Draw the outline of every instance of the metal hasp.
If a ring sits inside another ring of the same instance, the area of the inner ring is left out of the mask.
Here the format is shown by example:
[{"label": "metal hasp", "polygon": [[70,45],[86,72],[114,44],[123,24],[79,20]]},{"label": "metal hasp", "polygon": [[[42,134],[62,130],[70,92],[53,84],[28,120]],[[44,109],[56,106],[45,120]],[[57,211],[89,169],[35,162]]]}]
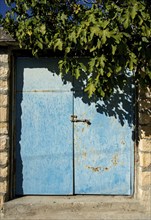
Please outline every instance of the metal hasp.
[{"label": "metal hasp", "polygon": [[75,123],[80,122],[87,123],[87,125],[91,125],[91,124],[90,120],[86,119],[78,119],[78,116],[74,115],[71,115],[71,122],[77,122]]}]

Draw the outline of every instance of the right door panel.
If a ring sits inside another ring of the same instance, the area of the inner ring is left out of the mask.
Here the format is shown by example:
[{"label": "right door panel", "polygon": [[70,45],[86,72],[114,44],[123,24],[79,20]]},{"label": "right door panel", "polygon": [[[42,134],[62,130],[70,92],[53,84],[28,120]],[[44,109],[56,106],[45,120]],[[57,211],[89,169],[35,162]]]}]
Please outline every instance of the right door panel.
[{"label": "right door panel", "polygon": [[[105,105],[103,101],[98,102],[96,106],[95,102],[90,105],[84,103],[81,98],[83,96],[82,92],[79,92],[79,97],[74,98],[74,116],[75,114],[80,121],[74,122],[74,150],[75,156],[74,160],[75,166],[75,194],[97,194],[120,195],[132,195],[133,175],[133,149],[134,145],[132,136],[133,132],[133,128],[132,124],[133,120],[133,110],[130,105],[127,105],[130,100],[125,101],[132,96],[130,89],[129,91],[129,95],[122,100],[118,103],[119,109],[104,109]],[[86,120],[90,121],[90,124],[83,122],[81,122]],[[114,107],[114,102],[107,107]]]}]

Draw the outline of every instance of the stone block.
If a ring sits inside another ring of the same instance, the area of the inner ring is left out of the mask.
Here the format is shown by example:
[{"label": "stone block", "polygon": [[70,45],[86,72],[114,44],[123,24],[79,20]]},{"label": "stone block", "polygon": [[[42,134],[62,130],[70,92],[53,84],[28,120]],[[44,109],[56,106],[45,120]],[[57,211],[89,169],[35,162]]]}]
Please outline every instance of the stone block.
[{"label": "stone block", "polygon": [[0,164],[1,166],[5,166],[7,164],[8,160],[8,154],[9,156],[8,152],[0,152]]},{"label": "stone block", "polygon": [[8,78],[9,74],[9,70],[8,67],[6,67],[0,66],[0,78]]},{"label": "stone block", "polygon": [[139,103],[139,109],[141,112],[141,110],[145,111],[146,110],[151,109],[151,99],[143,98],[145,99],[140,100]]},{"label": "stone block", "polygon": [[144,190],[141,188],[138,189],[138,197],[141,205],[143,205],[147,212],[148,210],[150,214],[151,202],[151,187],[149,188],[147,189],[149,190]]},{"label": "stone block", "polygon": [[9,59],[9,58],[8,54],[0,54],[0,62],[3,63],[7,63]]},{"label": "stone block", "polygon": [[0,94],[0,106],[7,106],[8,104],[8,96],[3,94]]},{"label": "stone block", "polygon": [[8,81],[6,80],[0,80],[0,88],[1,92],[3,90],[8,90]]},{"label": "stone block", "polygon": [[4,208],[3,207],[4,201],[4,196],[2,195],[0,195],[0,209]]},{"label": "stone block", "polygon": [[8,149],[9,145],[9,138],[6,136],[0,136],[0,151],[3,151]]},{"label": "stone block", "polygon": [[139,118],[139,122],[140,126],[141,124],[145,125],[146,123],[146,125],[151,124],[151,114],[146,113],[148,114],[144,113],[140,113]]},{"label": "stone block", "polygon": [[8,134],[8,123],[0,123],[0,134]]},{"label": "stone block", "polygon": [[6,168],[0,168],[0,178],[6,178],[8,175],[8,167],[4,167]]},{"label": "stone block", "polygon": [[0,107],[0,122],[7,122],[8,120],[8,109],[4,107]]},{"label": "stone block", "polygon": [[143,187],[147,187],[148,185],[148,188],[151,184],[151,172],[146,172],[148,171],[142,172],[140,169],[139,174],[139,179],[138,177],[139,186]]},{"label": "stone block", "polygon": [[2,181],[4,182],[0,182],[0,193],[6,193],[7,192],[8,182],[6,181]]},{"label": "stone block", "polygon": [[140,125],[138,129],[139,131],[139,138],[143,139],[144,138],[151,139],[151,125],[141,125],[141,127]]},{"label": "stone block", "polygon": [[151,137],[149,138],[141,139],[139,142],[139,149],[142,151],[151,152]]},{"label": "stone block", "polygon": [[150,88],[148,87],[147,87],[145,92],[145,96],[148,98],[151,98],[151,86]]},{"label": "stone block", "polygon": [[151,98],[151,87],[146,87],[148,88],[140,88],[140,93],[139,94],[140,98],[145,98],[143,97],[147,98]]},{"label": "stone block", "polygon": [[140,164],[141,167],[149,167],[151,164],[151,153],[149,153],[139,152]]}]

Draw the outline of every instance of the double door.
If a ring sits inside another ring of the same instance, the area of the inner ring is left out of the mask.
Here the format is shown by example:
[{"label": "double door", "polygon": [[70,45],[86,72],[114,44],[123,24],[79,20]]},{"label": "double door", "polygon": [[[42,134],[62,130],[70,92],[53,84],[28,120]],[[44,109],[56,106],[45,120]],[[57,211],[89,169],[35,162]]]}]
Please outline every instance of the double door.
[{"label": "double door", "polygon": [[[53,58],[41,58],[39,59],[22,57],[17,59],[16,78],[16,139],[15,143],[16,149],[16,195],[57,195],[90,194],[121,195],[128,195],[132,194],[133,189],[133,144],[132,135],[133,129],[132,124],[133,110],[128,102],[132,100],[132,91],[128,88],[126,94],[127,98],[120,92],[115,95],[115,100],[92,102],[90,103],[86,101],[84,93],[80,90],[73,92],[72,83],[61,79],[57,65],[57,59]],[[118,106],[117,110],[114,106]]]}]

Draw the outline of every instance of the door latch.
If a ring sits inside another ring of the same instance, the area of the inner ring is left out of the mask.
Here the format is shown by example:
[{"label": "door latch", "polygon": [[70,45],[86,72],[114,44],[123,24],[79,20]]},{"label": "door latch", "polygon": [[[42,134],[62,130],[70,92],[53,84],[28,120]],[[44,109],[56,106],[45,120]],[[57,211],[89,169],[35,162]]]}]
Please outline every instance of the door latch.
[{"label": "door latch", "polygon": [[91,124],[90,120],[86,119],[78,119],[78,116],[74,115],[71,115],[71,122],[75,122],[76,123],[80,122],[87,123],[88,125],[92,125]]}]

